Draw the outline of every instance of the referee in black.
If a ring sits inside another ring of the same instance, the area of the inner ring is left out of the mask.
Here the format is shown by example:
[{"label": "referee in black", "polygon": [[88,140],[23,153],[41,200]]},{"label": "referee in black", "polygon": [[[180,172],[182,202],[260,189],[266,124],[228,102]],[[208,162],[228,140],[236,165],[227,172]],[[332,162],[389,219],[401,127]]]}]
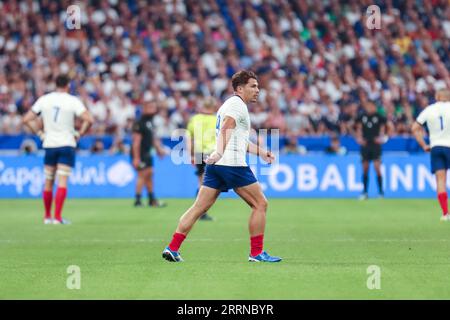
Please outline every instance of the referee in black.
[{"label": "referee in black", "polygon": [[151,153],[154,147],[159,157],[165,156],[165,152],[161,145],[159,138],[157,138],[153,131],[153,116],[157,113],[156,101],[145,101],[143,105],[143,109],[141,117],[133,124],[132,131],[132,138],[131,159],[133,166],[137,171],[137,175],[136,190],[134,206],[142,206],[141,197],[144,184],[148,193],[148,205],[154,207],[163,207],[165,204],[157,200],[154,195],[153,180],[153,158]]},{"label": "referee in black", "polygon": [[360,198],[363,200],[368,199],[369,169],[370,162],[373,161],[374,166],[377,176],[377,183],[380,197],[384,197],[381,169],[381,164],[382,144],[387,141],[386,131],[387,119],[378,113],[375,105],[372,101],[367,101],[364,106],[365,111],[358,117],[356,122],[357,128],[356,132],[357,136],[356,138],[360,147],[363,171],[363,179],[364,191]]}]

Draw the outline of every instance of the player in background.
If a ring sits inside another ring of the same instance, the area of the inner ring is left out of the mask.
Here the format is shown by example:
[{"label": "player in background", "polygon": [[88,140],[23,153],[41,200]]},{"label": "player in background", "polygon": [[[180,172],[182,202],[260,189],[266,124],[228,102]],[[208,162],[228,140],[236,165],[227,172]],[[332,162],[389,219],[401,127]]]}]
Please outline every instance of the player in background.
[{"label": "player in background", "polygon": [[[447,171],[450,167],[450,90],[441,90],[436,93],[436,102],[423,110],[418,116],[415,123],[412,126],[412,133],[419,144],[425,152],[430,152],[431,156],[431,171],[435,174],[437,186],[437,196],[442,212],[441,221],[450,221],[450,216],[448,213],[448,198],[446,185],[447,175]],[[423,128],[425,125],[428,127],[430,144],[427,144],[424,139]]]},{"label": "player in background", "polygon": [[357,135],[356,139],[361,148],[360,147],[363,171],[363,182],[364,190],[360,198],[362,200],[368,199],[369,171],[370,162],[373,161],[374,167],[376,172],[378,189],[380,197],[384,196],[381,167],[382,144],[387,141],[386,130],[386,126],[387,122],[386,118],[378,113],[375,104],[368,100],[364,105],[365,112],[359,116],[356,121],[357,127],[356,133]]},{"label": "player in background", "polygon": [[166,260],[176,262],[183,261],[179,252],[179,248],[199,217],[213,205],[220,193],[232,189],[251,207],[252,211],[249,221],[249,228],[251,249],[248,260],[254,262],[279,262],[282,258],[270,256],[263,248],[263,242],[266,220],[267,201],[258,182],[246,162],[246,152],[258,155],[266,162],[271,163],[275,160],[273,153],[263,149],[249,141],[250,127],[250,119],[247,104],[257,100],[259,92],[257,77],[253,72],[243,70],[234,74],[231,80],[235,95],[227,99],[218,110],[216,126],[216,145],[215,150],[206,160],[206,165],[204,180],[194,204],[180,218],[178,226],[169,245],[164,249],[162,255]]},{"label": "player in background", "polygon": [[152,152],[155,147],[158,156],[162,157],[166,154],[159,139],[153,131],[153,118],[157,111],[156,101],[150,100],[148,101],[144,101],[142,113],[141,117],[133,125],[132,132],[132,146],[130,151],[132,164],[136,170],[138,175],[136,183],[134,207],[142,206],[141,196],[144,185],[146,187],[148,195],[148,205],[152,207],[164,207],[166,204],[157,200],[154,194],[153,177],[153,159]]},{"label": "player in background", "polygon": [[[45,211],[44,224],[69,224],[70,222],[62,218],[62,211],[67,192],[68,178],[75,163],[75,150],[78,138],[85,134],[93,122],[93,118],[81,101],[76,97],[69,94],[69,86],[70,80],[67,75],[59,75],[56,79],[56,90],[39,98],[23,118],[23,124],[29,128],[32,132],[38,135],[43,142],[43,147],[45,151],[44,164],[45,182],[43,194],[43,199]],[[51,216],[51,211],[55,176],[58,176],[58,185],[55,197],[55,203],[54,220]],[[43,125],[43,130],[39,130],[34,123],[38,116],[42,117]],[[82,121],[81,127],[79,133],[75,129],[75,117],[80,117]]]},{"label": "player in background", "polygon": [[[203,181],[206,163],[205,162],[206,158],[215,150],[215,134],[216,118],[215,114],[216,110],[216,102],[214,98],[210,97],[205,99],[201,112],[193,116],[189,121],[187,127],[187,144],[191,157],[191,163],[196,166],[197,169],[195,173],[198,177],[198,184],[197,195]],[[199,219],[207,221],[213,220],[212,217],[206,212]]]}]

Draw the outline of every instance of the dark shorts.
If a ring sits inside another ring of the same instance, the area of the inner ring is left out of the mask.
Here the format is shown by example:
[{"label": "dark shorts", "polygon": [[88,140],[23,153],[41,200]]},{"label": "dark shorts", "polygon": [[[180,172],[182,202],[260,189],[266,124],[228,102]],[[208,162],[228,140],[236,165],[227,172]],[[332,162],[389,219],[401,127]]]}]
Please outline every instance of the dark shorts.
[{"label": "dark shorts", "polygon": [[[140,162],[137,170],[139,171],[148,168],[152,168],[153,166],[153,158],[150,154],[146,155],[141,155],[141,162]],[[131,157],[131,162],[133,162],[133,157]]]},{"label": "dark shorts", "polygon": [[360,148],[362,160],[365,161],[379,160],[381,157],[382,150],[381,145],[377,144],[370,144],[365,146],[361,146],[361,150]]},{"label": "dark shorts", "polygon": [[50,166],[55,166],[58,164],[63,164],[72,167],[74,167],[75,163],[75,148],[73,147],[58,147],[56,148],[44,148],[45,151],[44,164]]},{"label": "dark shorts", "polygon": [[248,166],[236,167],[231,166],[213,165],[206,165],[205,174],[203,181],[203,185],[211,188],[219,190],[222,192],[226,192],[230,189],[233,189],[246,186],[257,182],[257,180],[252,172]]},{"label": "dark shorts", "polygon": [[438,170],[439,170],[445,169],[446,170],[450,168],[450,147],[437,146],[432,148],[430,153],[431,157],[431,169],[432,173],[434,173]]},{"label": "dark shorts", "polygon": [[200,163],[202,164],[197,164],[195,165],[197,170],[196,169],[195,173],[197,176],[201,176],[203,175],[205,171],[206,163],[204,162]]},{"label": "dark shorts", "polygon": [[204,174],[205,170],[206,164],[204,161],[207,157],[210,154],[198,153],[194,155],[196,169],[195,173],[197,176],[201,176]]}]

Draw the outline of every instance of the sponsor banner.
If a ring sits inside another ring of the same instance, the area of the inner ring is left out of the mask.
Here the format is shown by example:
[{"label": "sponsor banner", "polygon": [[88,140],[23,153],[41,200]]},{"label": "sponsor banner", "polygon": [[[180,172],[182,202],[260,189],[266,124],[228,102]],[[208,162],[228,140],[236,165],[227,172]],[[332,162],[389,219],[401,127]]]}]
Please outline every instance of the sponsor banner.
[{"label": "sponsor banner", "polygon": [[[266,175],[257,175],[266,195],[270,197],[281,197],[350,198],[358,197],[363,191],[361,159],[358,154],[343,156],[282,156],[278,164],[271,166]],[[410,155],[406,154],[398,155],[388,154],[383,156],[382,163],[383,187],[386,198],[424,198],[435,197],[436,184],[435,177],[430,171],[430,164],[429,155],[425,154]],[[378,197],[377,177],[372,164],[369,173],[369,196]],[[252,166],[253,172],[261,171],[261,166]]]},{"label": "sponsor banner", "polygon": [[[128,198],[134,196],[137,175],[127,156],[83,156],[77,155],[76,162],[69,180],[68,195],[75,198]],[[45,177],[43,171],[43,156],[23,156],[19,157],[0,157],[0,198],[17,198],[40,197]],[[157,197],[188,197],[195,196],[197,180],[192,165],[173,165],[169,156],[162,160],[156,157],[155,161],[156,169],[155,183]],[[144,197],[147,191],[144,189]]]},{"label": "sponsor banner", "polygon": [[[348,198],[357,197],[362,191],[363,187],[361,181],[362,171],[359,154],[343,156],[315,155],[302,156],[290,155],[281,156],[278,162],[271,166],[260,164],[250,166],[260,182],[267,197],[316,198],[322,197],[331,198]],[[127,156],[93,156],[77,156],[76,164],[69,181],[69,196],[76,198],[129,198],[134,196],[136,174]],[[434,198],[436,187],[435,178],[430,171],[429,156],[425,154],[409,155],[398,155],[386,154],[383,158],[383,181],[386,198]],[[1,156],[0,161],[0,198],[25,198],[40,197],[44,181],[42,156],[27,156],[13,157]],[[155,157],[155,194],[160,198],[181,197],[195,197],[197,186],[197,178],[194,173],[196,168],[189,164],[174,164],[170,156],[162,159]],[[369,196],[377,197],[376,175],[371,165],[369,181]],[[234,191],[222,194],[223,197],[235,197]]]}]

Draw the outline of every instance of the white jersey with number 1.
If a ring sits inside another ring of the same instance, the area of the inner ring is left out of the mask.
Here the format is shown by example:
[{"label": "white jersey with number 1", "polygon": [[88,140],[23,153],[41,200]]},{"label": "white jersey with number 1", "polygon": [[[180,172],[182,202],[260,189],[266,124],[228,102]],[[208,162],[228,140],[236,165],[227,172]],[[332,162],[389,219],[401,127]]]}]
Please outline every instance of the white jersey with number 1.
[{"label": "white jersey with number 1", "polygon": [[43,120],[45,136],[43,143],[43,148],[52,148],[69,146],[72,147],[76,147],[76,141],[74,136],[75,130],[75,117],[80,115],[87,110],[86,108],[78,98],[65,92],[54,92],[45,95],[39,98],[32,107],[31,110],[37,114],[41,115]]},{"label": "white jersey with number 1", "polygon": [[450,147],[450,102],[437,102],[425,108],[419,115],[416,120],[419,124],[423,125],[427,125],[429,131],[430,147],[441,146]]},{"label": "white jersey with number 1", "polygon": [[216,143],[217,141],[217,137],[221,127],[222,127],[224,118],[228,116],[234,119],[236,123],[236,127],[234,128],[223,155],[221,159],[215,165],[232,166],[247,166],[246,159],[250,130],[250,119],[248,109],[246,104],[239,96],[235,95],[227,99],[219,109],[217,113],[216,132]]}]

